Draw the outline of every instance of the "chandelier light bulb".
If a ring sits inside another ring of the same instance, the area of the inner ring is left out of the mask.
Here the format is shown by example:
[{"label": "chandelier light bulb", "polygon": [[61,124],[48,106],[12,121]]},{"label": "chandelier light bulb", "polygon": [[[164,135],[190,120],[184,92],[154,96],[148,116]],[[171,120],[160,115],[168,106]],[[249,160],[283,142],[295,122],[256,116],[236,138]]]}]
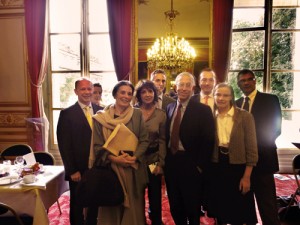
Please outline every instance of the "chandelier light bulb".
[{"label": "chandelier light bulb", "polygon": [[176,15],[179,15],[179,11],[173,10],[173,1],[171,0],[171,10],[164,13],[169,19],[169,24],[171,32],[166,35],[166,37],[157,38],[152,47],[147,50],[147,54],[148,66],[149,69],[155,69],[159,68],[164,69],[182,71],[192,67],[194,59],[195,59],[196,55],[194,48],[190,46],[189,42],[184,39],[185,38],[180,38],[172,31]]}]

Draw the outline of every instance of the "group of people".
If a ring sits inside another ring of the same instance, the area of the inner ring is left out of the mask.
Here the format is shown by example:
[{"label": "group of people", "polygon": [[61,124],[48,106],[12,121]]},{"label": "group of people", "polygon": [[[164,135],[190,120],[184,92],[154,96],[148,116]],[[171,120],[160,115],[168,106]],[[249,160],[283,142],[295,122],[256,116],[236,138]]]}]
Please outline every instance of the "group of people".
[{"label": "group of people", "polygon": [[[263,225],[280,225],[277,213],[275,184],[273,174],[279,170],[275,141],[281,131],[281,110],[277,96],[259,92],[256,88],[256,79],[252,70],[241,70],[237,76],[237,83],[244,96],[236,100],[231,86],[226,83],[218,83],[214,70],[204,69],[199,76],[200,93],[195,95],[194,90],[196,83],[194,76],[188,72],[182,72],[175,78],[176,92],[176,99],[168,97],[164,92],[166,87],[166,74],[162,69],[153,71],[149,80],[140,80],[134,88],[131,82],[123,80],[116,84],[112,92],[115,102],[103,108],[91,102],[94,89],[93,83],[85,78],[75,81],[75,92],[78,97],[78,102],[68,108],[61,111],[57,128],[57,138],[60,152],[65,168],[66,177],[70,185],[70,224],[89,225],[99,224],[122,225],[142,225],[146,224],[145,213],[145,191],[148,187],[149,209],[149,217],[154,225],[163,224],[161,209],[161,188],[163,176],[165,180],[171,214],[176,225],[193,225],[200,224],[200,217],[204,209],[210,217],[216,218],[216,224],[251,225],[257,223],[254,195],[256,200]],[[84,172],[92,165],[96,157],[101,160],[102,166],[109,166],[115,171],[122,185],[125,198],[123,204],[111,207],[91,207],[84,209],[77,203],[76,188]],[[124,150],[118,155],[114,155],[102,147],[116,126],[122,123],[134,133],[138,140],[138,146],[132,155]]]}]

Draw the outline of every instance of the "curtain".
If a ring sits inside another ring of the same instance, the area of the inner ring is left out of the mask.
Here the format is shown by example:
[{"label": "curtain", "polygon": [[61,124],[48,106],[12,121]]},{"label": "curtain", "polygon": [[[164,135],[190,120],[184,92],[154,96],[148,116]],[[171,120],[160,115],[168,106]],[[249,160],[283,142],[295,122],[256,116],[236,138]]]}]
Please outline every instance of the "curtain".
[{"label": "curtain", "polygon": [[130,61],[131,35],[131,19],[133,0],[107,0],[108,14],[109,29],[111,45],[113,59],[116,73],[118,80],[129,80],[129,76],[131,69]]},{"label": "curtain", "polygon": [[45,31],[46,17],[46,0],[24,0],[25,14],[25,20],[26,32],[28,55],[28,71],[30,80],[31,94],[32,114],[32,118],[28,121],[32,123],[32,134],[33,138],[32,143],[34,151],[47,151],[48,131],[49,123],[45,115],[44,111],[42,95],[42,84],[46,75],[47,67],[47,49],[47,41],[44,39],[47,35]]},{"label": "curtain", "polygon": [[224,82],[226,79],[228,71],[228,66],[230,58],[231,40],[232,24],[233,6],[234,0],[213,0],[213,15],[212,38],[212,67],[216,74],[217,78],[219,82]]}]

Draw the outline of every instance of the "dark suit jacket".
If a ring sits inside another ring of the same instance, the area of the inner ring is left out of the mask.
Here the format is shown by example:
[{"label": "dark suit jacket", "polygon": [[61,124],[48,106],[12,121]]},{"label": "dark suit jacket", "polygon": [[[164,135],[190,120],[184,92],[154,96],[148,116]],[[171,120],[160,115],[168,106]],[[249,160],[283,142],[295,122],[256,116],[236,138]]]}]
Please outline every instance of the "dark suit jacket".
[{"label": "dark suit jacket", "polygon": [[[275,143],[276,138],[281,134],[281,119],[282,121],[280,104],[277,96],[271,94],[263,93],[258,91],[253,103],[252,106],[251,112],[254,118],[255,122],[257,140],[259,157],[257,165],[254,170],[270,173],[276,173],[279,169],[278,159],[277,152],[277,147]],[[243,102],[243,98],[241,98],[236,101],[237,106],[241,107]]]},{"label": "dark suit jacket", "polygon": [[[180,125],[180,139],[187,154],[190,156],[191,162],[195,163],[195,165],[199,167],[204,171],[206,170],[211,160],[211,156],[213,151],[215,138],[215,126],[213,116],[210,107],[195,101],[191,98],[187,106]],[[170,138],[170,127],[172,119],[172,116],[177,106],[177,102],[167,105],[166,137],[166,144],[168,145]],[[169,148],[166,154],[171,154]]]},{"label": "dark suit jacket", "polygon": [[177,100],[175,100],[172,98],[165,95],[163,95],[162,102],[162,108],[165,112],[166,111],[167,105],[176,101]]},{"label": "dark suit jacket", "polygon": [[[92,131],[86,118],[83,111],[77,101],[75,104],[61,111],[60,114],[57,127],[57,137],[59,149],[65,169],[65,176],[66,180],[70,180],[70,175],[78,171],[82,174],[88,167],[91,139],[91,135]],[[95,113],[103,108],[92,103],[92,107],[94,112]]]}]

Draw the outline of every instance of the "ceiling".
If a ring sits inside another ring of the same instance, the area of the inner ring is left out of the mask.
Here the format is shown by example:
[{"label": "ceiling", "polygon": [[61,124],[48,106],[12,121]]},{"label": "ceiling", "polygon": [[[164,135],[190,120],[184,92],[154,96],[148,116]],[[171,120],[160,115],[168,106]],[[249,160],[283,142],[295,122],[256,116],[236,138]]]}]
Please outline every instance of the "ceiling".
[{"label": "ceiling", "polygon": [[[175,19],[175,26],[173,30],[177,34],[182,37],[197,38],[209,38],[210,19],[210,4],[209,0],[173,0],[173,9],[181,13]],[[138,11],[138,38],[154,38],[162,36],[165,36],[166,33],[170,31],[164,12],[171,10],[171,0],[139,0]]]}]

